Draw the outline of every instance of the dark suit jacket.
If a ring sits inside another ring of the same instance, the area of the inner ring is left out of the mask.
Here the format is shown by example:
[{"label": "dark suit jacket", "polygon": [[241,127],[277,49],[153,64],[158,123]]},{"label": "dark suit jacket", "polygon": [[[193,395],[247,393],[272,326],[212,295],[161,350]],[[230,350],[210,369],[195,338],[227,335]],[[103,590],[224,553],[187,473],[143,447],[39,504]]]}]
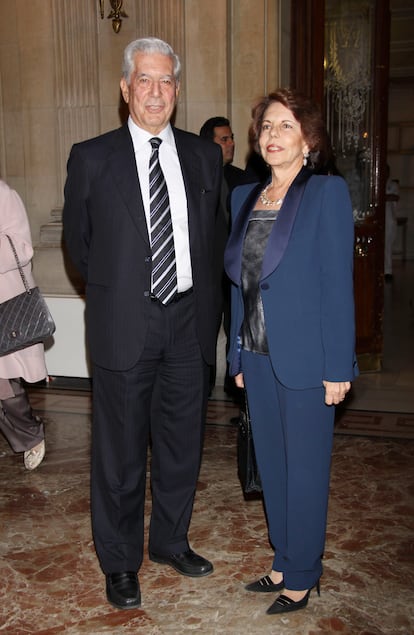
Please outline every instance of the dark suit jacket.
[{"label": "dark suit jacket", "polygon": [[[149,317],[151,265],[151,253],[132,140],[127,126],[73,146],[69,158],[63,215],[64,237],[69,254],[86,282],[86,321],[89,352],[94,363],[112,370],[126,370],[137,363],[144,345]],[[187,196],[190,246],[198,338],[204,358],[209,365],[215,361],[215,343],[213,253],[215,215],[219,202],[222,173],[222,154],[219,146],[209,143],[195,135],[173,128]]]},{"label": "dark suit jacket", "polygon": [[[353,286],[353,255],[354,231],[351,201],[346,183],[341,177],[312,175],[309,170],[302,169],[290,188],[271,233],[264,256],[260,282],[270,356],[275,373],[281,383],[290,388],[301,389],[321,386],[323,380],[336,381],[351,381],[357,372],[354,350],[355,336]],[[239,356],[237,352],[237,339],[244,316],[241,281],[242,250],[250,212],[263,185],[244,185],[234,190],[232,201],[233,226],[225,254],[225,269],[232,282],[232,318],[229,357],[231,375],[239,372]]]},{"label": "dark suit jacket", "polygon": [[237,186],[244,184],[250,183],[256,180],[248,176],[245,171],[229,163],[223,166],[223,172],[224,178],[226,182],[230,193]]}]

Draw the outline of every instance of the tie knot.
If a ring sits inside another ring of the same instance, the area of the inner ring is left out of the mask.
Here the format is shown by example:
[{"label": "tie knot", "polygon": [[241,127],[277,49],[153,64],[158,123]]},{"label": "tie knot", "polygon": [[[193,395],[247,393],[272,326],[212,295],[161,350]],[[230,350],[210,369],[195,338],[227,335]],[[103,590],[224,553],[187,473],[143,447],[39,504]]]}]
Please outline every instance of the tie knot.
[{"label": "tie knot", "polygon": [[150,143],[153,149],[158,149],[162,142],[162,139],[158,138],[159,137],[155,137],[150,139]]}]

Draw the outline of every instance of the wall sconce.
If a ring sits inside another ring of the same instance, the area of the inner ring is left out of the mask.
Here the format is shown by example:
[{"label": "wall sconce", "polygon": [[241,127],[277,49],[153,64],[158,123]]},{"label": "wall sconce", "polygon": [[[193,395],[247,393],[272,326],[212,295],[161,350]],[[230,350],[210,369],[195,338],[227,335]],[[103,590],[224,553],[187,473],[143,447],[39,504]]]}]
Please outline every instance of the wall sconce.
[{"label": "wall sconce", "polygon": [[[119,33],[122,23],[122,18],[127,18],[128,16],[122,7],[123,3],[123,0],[110,0],[110,4],[112,9],[108,16],[107,15],[108,19],[112,19],[112,23],[113,29],[115,33]],[[100,11],[101,19],[105,18],[104,17],[104,0],[99,0],[100,6]]]}]

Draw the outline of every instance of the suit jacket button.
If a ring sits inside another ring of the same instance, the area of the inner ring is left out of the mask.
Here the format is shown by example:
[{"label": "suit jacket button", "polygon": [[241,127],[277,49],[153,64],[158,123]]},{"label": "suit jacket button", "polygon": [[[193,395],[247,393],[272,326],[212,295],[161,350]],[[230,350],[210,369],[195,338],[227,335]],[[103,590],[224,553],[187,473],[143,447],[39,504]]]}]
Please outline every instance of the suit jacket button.
[{"label": "suit jacket button", "polygon": [[269,285],[268,283],[264,283],[261,285],[261,289],[265,290],[269,289]]}]

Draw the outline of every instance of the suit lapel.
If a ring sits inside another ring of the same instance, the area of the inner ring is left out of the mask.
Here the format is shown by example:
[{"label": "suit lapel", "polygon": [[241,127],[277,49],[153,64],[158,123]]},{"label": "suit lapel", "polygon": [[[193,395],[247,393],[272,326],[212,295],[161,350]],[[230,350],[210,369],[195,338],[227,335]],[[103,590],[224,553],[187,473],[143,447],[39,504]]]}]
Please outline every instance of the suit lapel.
[{"label": "suit lapel", "polygon": [[177,152],[181,166],[186,194],[189,213],[193,210],[199,208],[200,184],[200,179],[198,166],[199,162],[197,155],[193,152],[192,145],[186,143],[186,137],[181,135],[179,130],[173,127],[173,131],[176,144]]},{"label": "suit lapel", "polygon": [[[278,217],[271,232],[265,252],[262,265],[261,280],[272,273],[280,263],[287,246],[306,184],[312,172],[306,169],[302,169],[293,182],[286,196]],[[225,255],[225,269],[228,276],[236,285],[240,285],[243,249],[243,245],[251,211],[264,184],[255,184],[250,186],[244,186],[235,190],[232,204],[236,208],[240,204],[240,210],[234,219],[231,234],[227,244]],[[238,201],[238,196],[246,197],[246,187],[249,192],[243,203]]]},{"label": "suit lapel", "polygon": [[149,241],[147,225],[142,200],[142,196],[137,172],[136,163],[132,139],[127,125],[125,124],[120,130],[113,143],[113,152],[108,161],[108,166],[115,182],[124,201],[133,222],[142,236],[147,242]]},{"label": "suit lapel", "polygon": [[[236,285],[240,285],[241,273],[243,245],[251,210],[263,186],[259,184],[254,184],[236,188],[233,193],[232,198],[232,206],[235,210],[240,204],[240,209],[236,216],[232,218],[232,229],[227,244],[224,257],[224,264],[227,275]],[[247,189],[248,194],[243,203],[237,199],[245,195]]]},{"label": "suit lapel", "polygon": [[190,246],[192,254],[196,253],[199,239],[203,232],[203,223],[205,210],[203,204],[203,191],[207,184],[203,182],[200,166],[201,158],[194,150],[194,144],[186,142],[188,139],[187,135],[178,129],[173,127],[173,131],[174,135],[183,178],[187,201],[189,236]]},{"label": "suit lapel", "polygon": [[278,266],[287,246],[293,227],[297,213],[304,191],[307,182],[312,173],[308,170],[302,169],[297,176],[290,187],[282,205],[277,219],[270,234],[263,259],[261,279],[265,278],[273,272]]}]

